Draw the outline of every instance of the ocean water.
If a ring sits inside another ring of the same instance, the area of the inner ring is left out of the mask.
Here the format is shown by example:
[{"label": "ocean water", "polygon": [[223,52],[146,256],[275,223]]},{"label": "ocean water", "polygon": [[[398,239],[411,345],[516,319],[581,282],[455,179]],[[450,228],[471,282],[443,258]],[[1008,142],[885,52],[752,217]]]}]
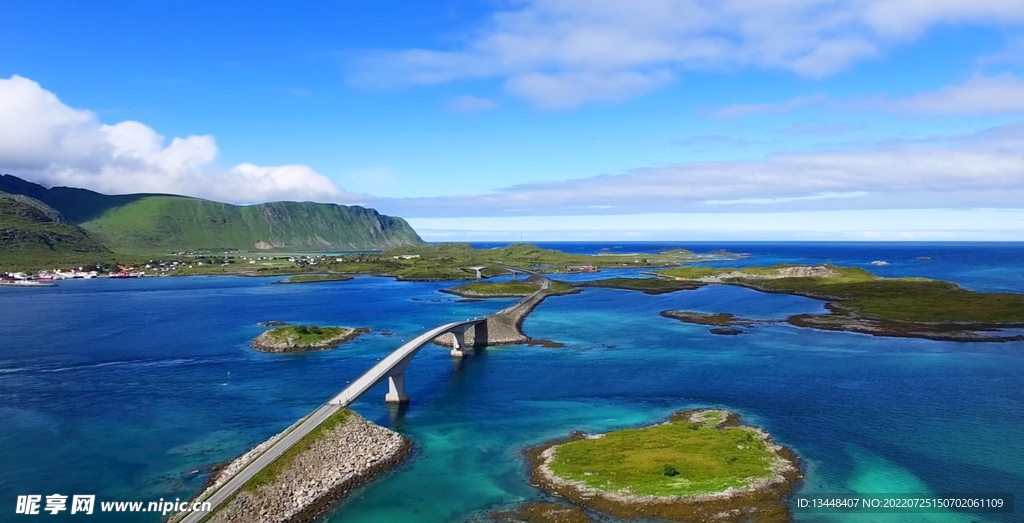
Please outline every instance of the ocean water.
[{"label": "ocean water", "polygon": [[[595,432],[659,422],[676,410],[706,406],[732,409],[799,453],[807,469],[803,493],[1012,493],[1024,500],[1024,343],[954,343],[805,330],[782,325],[762,326],[735,337],[710,335],[706,329],[657,316],[662,309],[688,309],[774,319],[823,309],[820,301],[724,286],[656,296],[601,288],[546,300],[524,323],[528,335],[565,343],[565,348],[499,347],[456,361],[442,348],[425,348],[406,373],[412,404],[400,411],[384,405],[382,385],[352,405],[364,417],[408,435],[417,445],[413,458],[345,501],[324,522],[457,522],[530,499],[551,499],[529,485],[521,450],[578,429]],[[305,415],[411,336],[446,321],[481,315],[507,306],[513,299],[466,303],[438,291],[446,284],[399,282],[364,276],[348,282],[273,286],[268,278],[200,277],[62,282],[54,289],[0,289],[0,521],[161,521],[158,514],[134,514],[15,516],[15,496],[29,494],[95,494],[100,501],[148,501],[189,497],[202,486],[207,466],[231,459]],[[878,274],[944,278],[976,290],[1024,292],[1024,244],[808,243],[544,244],[573,252],[652,252],[673,247],[748,252],[751,259],[721,264],[826,263],[863,266]],[[296,355],[262,354],[247,347],[261,329],[254,323],[273,319],[371,328],[375,331],[333,351]],[[1016,514],[794,514],[799,522],[1020,522],[1020,507]],[[876,259],[890,262],[884,268],[868,265]]]}]

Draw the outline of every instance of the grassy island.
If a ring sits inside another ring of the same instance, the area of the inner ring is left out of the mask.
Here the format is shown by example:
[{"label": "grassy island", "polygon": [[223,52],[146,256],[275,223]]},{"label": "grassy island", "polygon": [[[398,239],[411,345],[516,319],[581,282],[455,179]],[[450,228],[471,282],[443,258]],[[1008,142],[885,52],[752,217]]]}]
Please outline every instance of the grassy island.
[{"label": "grassy island", "polygon": [[778,502],[787,495],[800,476],[795,454],[778,445],[763,430],[741,424],[738,415],[722,410],[694,410],[677,413],[666,423],[641,428],[618,430],[594,437],[576,432],[566,440],[552,442],[526,452],[532,463],[534,482],[549,492],[563,496],[580,505],[623,518],[648,517],[673,521],[707,520],[742,521],[753,512],[771,517],[753,519],[757,521],[785,521],[785,508]]},{"label": "grassy island", "polygon": [[679,291],[696,289],[704,284],[696,282],[682,281],[660,278],[631,278],[619,277],[585,282],[577,284],[578,287],[596,287],[638,291],[652,295],[662,294]]},{"label": "grassy island", "polygon": [[[517,281],[513,280],[504,282],[474,282],[443,290],[445,292],[471,298],[492,297],[525,297],[541,289],[541,284],[525,281]],[[550,295],[559,295],[579,292],[571,285],[561,281],[551,281],[547,290]]]},{"label": "grassy island", "polygon": [[308,275],[298,275],[273,283],[280,284],[315,283],[322,282],[348,281],[353,279],[353,277],[341,274],[310,274]]},{"label": "grassy island", "polygon": [[303,325],[297,326],[291,325],[276,328],[263,333],[252,342],[252,347],[265,352],[297,352],[328,349],[333,348],[343,342],[353,339],[359,335],[369,331],[364,328],[329,327],[309,326]]},{"label": "grassy island", "polygon": [[1015,336],[988,335],[977,332],[1024,326],[1024,295],[1005,293],[984,293],[967,290],[954,283],[922,278],[884,278],[873,275],[863,269],[825,265],[815,267],[780,265],[769,267],[751,267],[722,269],[709,267],[681,267],[660,271],[658,275],[682,281],[739,285],[765,292],[793,294],[827,301],[831,314],[807,314],[790,317],[787,321],[796,326],[882,335],[962,341],[1008,341],[1022,338]]}]

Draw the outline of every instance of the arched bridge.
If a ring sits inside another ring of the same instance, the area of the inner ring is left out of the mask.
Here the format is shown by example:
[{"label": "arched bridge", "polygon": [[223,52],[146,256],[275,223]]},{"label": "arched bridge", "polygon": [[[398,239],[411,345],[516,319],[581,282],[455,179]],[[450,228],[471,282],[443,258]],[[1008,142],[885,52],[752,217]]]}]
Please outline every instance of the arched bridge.
[{"label": "arched bridge", "polygon": [[466,330],[486,321],[485,317],[443,324],[420,335],[401,346],[375,365],[354,382],[327,403],[332,405],[347,406],[383,379],[388,378],[389,391],[385,397],[386,402],[399,403],[408,401],[404,386],[404,369],[422,347],[441,335],[450,332],[455,336],[455,345],[450,352],[454,356],[463,356],[465,344],[464,337]]},{"label": "arched bridge", "polygon": [[[400,403],[408,401],[404,386],[404,369],[420,349],[442,334],[451,332],[455,335],[456,345],[451,352],[453,356],[463,356],[465,330],[485,322],[487,318],[478,318],[444,324],[428,331],[407,342],[379,362],[342,391],[298,423],[294,427],[219,488],[201,501],[209,501],[214,510],[238,491],[248,481],[337,412],[350,404],[386,377],[389,383],[389,390],[384,401]],[[203,512],[190,512],[181,519],[179,523],[200,523],[209,513]]]}]

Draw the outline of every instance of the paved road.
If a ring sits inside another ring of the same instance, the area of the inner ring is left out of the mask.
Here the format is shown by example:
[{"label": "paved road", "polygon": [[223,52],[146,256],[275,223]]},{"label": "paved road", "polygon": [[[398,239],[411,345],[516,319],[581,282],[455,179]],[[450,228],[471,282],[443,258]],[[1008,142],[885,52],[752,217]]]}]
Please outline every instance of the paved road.
[{"label": "paved road", "polygon": [[422,334],[398,348],[374,366],[335,397],[329,400],[328,404],[346,406],[356,399],[376,384],[388,376],[391,370],[416,353],[421,348],[435,338],[457,327],[483,322],[486,318],[477,318],[468,320],[449,323],[435,328]]},{"label": "paved road", "polygon": [[[214,510],[238,491],[246,482],[279,457],[333,414],[343,409],[380,381],[386,378],[391,370],[411,357],[425,345],[438,336],[460,326],[483,322],[484,318],[479,318],[445,324],[428,331],[404,344],[375,365],[340,393],[316,410],[293,430],[279,440],[203,501],[209,501]],[[203,512],[191,512],[178,523],[198,523],[209,513]]]}]

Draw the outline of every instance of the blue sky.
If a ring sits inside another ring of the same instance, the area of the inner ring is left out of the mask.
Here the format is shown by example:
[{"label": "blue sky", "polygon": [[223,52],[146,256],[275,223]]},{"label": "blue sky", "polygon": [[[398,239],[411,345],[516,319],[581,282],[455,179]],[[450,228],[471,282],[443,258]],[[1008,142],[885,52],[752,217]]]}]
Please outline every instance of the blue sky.
[{"label": "blue sky", "polygon": [[288,199],[360,204],[405,217],[428,239],[614,239],[1024,239],[1024,3],[1013,0],[834,0],[724,1],[674,0],[554,0],[402,2],[387,0],[369,3],[221,2],[103,2],[101,7],[49,1],[4,5],[5,37],[0,49],[0,170],[48,185],[81,186],[105,192],[171,192],[239,203]]}]

